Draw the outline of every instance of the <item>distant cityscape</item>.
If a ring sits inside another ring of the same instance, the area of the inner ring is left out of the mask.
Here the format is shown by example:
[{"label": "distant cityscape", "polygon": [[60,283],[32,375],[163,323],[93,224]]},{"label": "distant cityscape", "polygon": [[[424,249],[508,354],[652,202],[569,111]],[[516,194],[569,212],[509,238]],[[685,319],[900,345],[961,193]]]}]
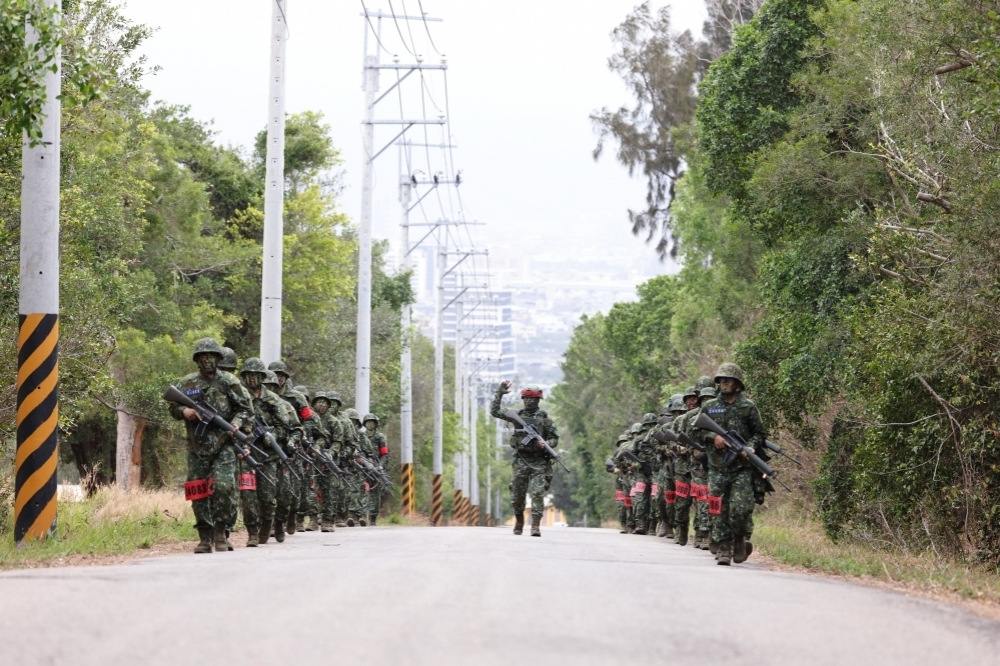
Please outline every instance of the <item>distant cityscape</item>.
[{"label": "distant cityscape", "polygon": [[[673,264],[659,262],[650,246],[638,252],[622,246],[602,247],[596,242],[587,252],[570,255],[544,251],[544,244],[527,248],[513,242],[500,242],[489,246],[490,301],[484,299],[483,276],[454,271],[445,278],[444,302],[456,301],[444,311],[444,339],[454,345],[456,313],[461,313],[460,334],[463,350],[475,349],[471,354],[483,359],[481,374],[485,380],[504,378],[515,379],[521,384],[534,383],[548,389],[562,379],[560,364],[575,328],[582,316],[608,311],[615,302],[636,300],[636,286],[651,278],[670,271]],[[413,321],[425,335],[433,336],[435,321],[435,250],[428,248],[413,252],[413,282],[418,301],[413,310]],[[480,339],[472,339],[476,332],[488,328],[491,332]],[[482,269],[487,265],[484,259],[476,263]],[[466,302],[465,309],[455,305],[460,301]]]}]

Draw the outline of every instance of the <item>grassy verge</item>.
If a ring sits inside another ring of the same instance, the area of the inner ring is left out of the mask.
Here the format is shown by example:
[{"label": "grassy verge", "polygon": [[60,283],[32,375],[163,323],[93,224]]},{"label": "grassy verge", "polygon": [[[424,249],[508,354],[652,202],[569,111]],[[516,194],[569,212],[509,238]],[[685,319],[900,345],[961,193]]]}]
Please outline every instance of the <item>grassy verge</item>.
[{"label": "grassy verge", "polygon": [[1000,575],[983,567],[966,564],[930,551],[915,553],[889,549],[873,549],[870,545],[849,542],[833,543],[826,536],[821,526],[789,503],[756,515],[753,542],[756,550],[782,564],[823,573],[879,581],[897,587],[936,595],[1000,603]]},{"label": "grassy verge", "polygon": [[11,520],[0,526],[0,569],[30,566],[79,555],[124,555],[163,544],[197,539],[193,516],[189,505],[178,491],[159,490],[155,491],[142,490],[130,493],[124,492],[115,487],[106,487],[99,490],[93,497],[81,502],[60,503],[58,509],[58,529],[54,539],[14,546]]}]

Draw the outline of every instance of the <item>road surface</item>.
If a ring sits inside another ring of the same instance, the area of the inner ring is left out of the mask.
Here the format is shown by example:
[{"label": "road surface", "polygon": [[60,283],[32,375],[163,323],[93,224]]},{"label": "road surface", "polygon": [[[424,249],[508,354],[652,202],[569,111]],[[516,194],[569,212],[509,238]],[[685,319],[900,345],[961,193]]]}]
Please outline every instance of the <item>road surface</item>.
[{"label": "road surface", "polygon": [[177,664],[540,664],[769,664],[1000,664],[1000,624],[943,604],[824,578],[769,571],[751,561],[742,566],[718,567],[709,554],[649,536],[621,535],[612,530],[546,529],[542,538],[513,537],[508,529],[458,528],[355,527],[331,533],[300,533],[279,544],[221,554],[166,556],[117,566],[40,569],[0,573],[0,664],[146,665]]}]

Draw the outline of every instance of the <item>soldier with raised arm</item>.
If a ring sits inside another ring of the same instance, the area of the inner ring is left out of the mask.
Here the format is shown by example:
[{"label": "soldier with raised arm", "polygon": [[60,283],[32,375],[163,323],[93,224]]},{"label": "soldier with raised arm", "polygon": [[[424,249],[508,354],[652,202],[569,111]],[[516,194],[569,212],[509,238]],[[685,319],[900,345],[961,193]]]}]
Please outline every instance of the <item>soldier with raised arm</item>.
[{"label": "soldier with raised arm", "polygon": [[502,396],[510,392],[511,381],[501,382],[491,404],[490,413],[492,417],[514,423],[515,430],[509,443],[514,451],[510,489],[512,507],[515,517],[514,535],[523,534],[526,494],[531,494],[531,536],[541,537],[540,524],[544,507],[544,494],[552,477],[552,459],[545,450],[545,442],[554,449],[558,444],[558,434],[555,424],[545,411],[538,408],[544,393],[539,386],[529,385],[520,392],[524,407],[516,412],[523,422],[535,428],[545,441],[531,440],[525,442],[525,431],[518,429],[520,425],[501,411]]}]

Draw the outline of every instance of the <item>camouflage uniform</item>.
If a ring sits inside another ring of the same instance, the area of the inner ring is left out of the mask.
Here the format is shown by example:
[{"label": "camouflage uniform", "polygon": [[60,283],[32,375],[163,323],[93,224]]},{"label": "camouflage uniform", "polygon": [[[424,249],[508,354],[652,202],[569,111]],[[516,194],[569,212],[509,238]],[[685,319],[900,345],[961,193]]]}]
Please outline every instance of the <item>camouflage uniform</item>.
[{"label": "camouflage uniform", "polygon": [[[354,469],[353,487],[349,493],[349,514],[348,525],[352,524],[350,519],[355,518],[360,526],[366,526],[370,509],[370,495],[371,483],[357,464],[349,462],[349,466]],[[354,431],[355,447],[355,457],[362,457],[370,462],[378,460],[374,446],[364,429],[357,411],[352,408],[345,411],[345,415],[350,419]]]},{"label": "camouflage uniform", "polygon": [[353,469],[352,462],[358,450],[359,440],[356,430],[351,419],[342,412],[337,415],[343,435],[338,465],[351,475],[343,479],[340,485],[340,491],[337,502],[337,523],[353,526],[355,521],[351,514],[351,503],[358,485],[357,480],[357,475]]},{"label": "camouflage uniform", "polygon": [[[714,448],[714,433],[704,430],[698,430],[698,437],[708,450],[709,474],[709,510],[712,515],[712,540],[720,544],[717,558],[720,564],[728,564],[734,558],[739,561],[738,552],[734,557],[734,540],[742,541],[752,533],[752,516],[754,505],[754,470],[748,462],[739,454],[726,464],[727,449],[718,450]],[[767,435],[759,411],[754,403],[738,390],[732,403],[726,402],[725,396],[707,401],[701,408],[701,412],[706,414],[725,430],[739,433],[751,448],[756,450],[762,448]],[[726,375],[726,368],[731,367],[739,371],[739,380],[742,385],[742,371],[734,364],[723,364],[716,379],[732,377],[736,372],[732,369]]]},{"label": "camouflage uniform", "polygon": [[[521,445],[524,436],[516,432],[511,436],[510,445],[514,451],[512,462],[512,474],[509,488],[511,493],[511,503],[515,519],[519,517],[523,520],[527,494],[531,495],[531,512],[533,533],[544,512],[544,493],[552,476],[552,461],[536,441]],[[559,437],[556,425],[544,410],[538,409],[533,412],[522,409],[516,413],[529,425],[533,425],[543,438],[554,450],[557,446]],[[490,412],[492,417],[514,423],[515,428],[520,427],[501,412],[502,393],[497,392],[492,400]]]},{"label": "camouflage uniform", "polygon": [[641,462],[632,464],[633,485],[630,492],[635,513],[635,534],[647,534],[651,507],[651,495],[654,475],[653,468],[657,451],[654,440],[651,436],[652,429],[656,422],[656,415],[648,412],[644,417],[640,432],[631,443],[630,450]]},{"label": "camouflage uniform", "polygon": [[[367,414],[364,418],[364,423],[374,420],[375,428],[369,438],[373,447],[376,458],[372,463],[386,472],[389,458],[389,447],[385,435],[377,430],[379,422],[378,417],[373,414]],[[381,483],[374,483],[369,498],[369,513],[372,525],[376,524],[382,503],[382,497],[386,490]]]},{"label": "camouflage uniform", "polygon": [[[196,430],[199,424],[185,420],[182,405],[171,404],[170,411],[173,418],[185,421],[188,442],[187,459],[188,468],[187,479],[189,483],[203,481],[209,493],[207,497],[192,500],[192,508],[201,541],[198,552],[211,552],[213,536],[216,550],[226,547],[225,530],[235,523],[237,515],[236,460],[234,449],[230,444],[229,434],[210,426],[199,435]],[[238,428],[250,421],[252,408],[237,378],[228,372],[216,370],[214,377],[208,378],[200,372],[187,375],[173,385],[193,401],[207,403],[222,418]],[[210,339],[203,339],[196,344],[195,362],[202,353],[216,354],[220,361],[223,353],[218,343]]]},{"label": "camouflage uniform", "polygon": [[[316,515],[315,501],[310,507],[303,499],[309,483],[302,461],[296,457],[291,457],[288,465],[298,474],[298,479],[283,467],[282,474],[283,483],[279,485],[279,496],[276,517],[286,520],[285,531],[290,534],[295,532],[301,523],[302,509],[309,509],[313,511],[312,515]],[[315,441],[317,434],[319,420],[312,412],[307,396],[293,388],[289,383],[290,375],[286,364],[281,361],[274,361],[268,365],[268,369],[284,379],[274,392],[290,404],[304,429],[304,437],[311,441]]]},{"label": "camouflage uniform", "polygon": [[615,458],[619,451],[622,444],[628,440],[628,431],[619,436],[615,444],[612,456],[605,461],[605,467],[607,472],[616,475],[614,481],[615,501],[617,505],[620,524],[622,533],[628,533],[628,515],[627,508],[624,501],[625,493],[625,488],[620,467],[616,462]]},{"label": "camouflage uniform", "polygon": [[[709,550],[711,523],[707,500],[708,492],[708,462],[706,454],[693,450],[691,466],[691,481],[694,498],[695,513],[694,522],[695,536],[694,547]],[[699,394],[700,406],[717,395],[712,382],[712,386],[707,386],[700,389]],[[697,428],[693,425],[698,413],[687,422],[687,434],[694,439],[697,435]]]}]

